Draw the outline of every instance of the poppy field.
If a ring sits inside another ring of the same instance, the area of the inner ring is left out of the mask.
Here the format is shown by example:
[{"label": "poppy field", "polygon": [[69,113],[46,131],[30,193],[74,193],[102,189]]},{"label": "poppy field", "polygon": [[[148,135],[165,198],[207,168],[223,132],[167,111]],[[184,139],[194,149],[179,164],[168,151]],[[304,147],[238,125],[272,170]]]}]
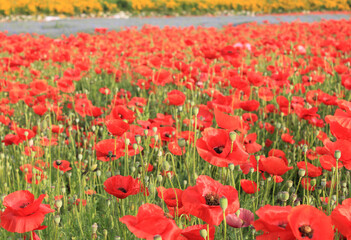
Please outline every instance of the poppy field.
[{"label": "poppy field", "polygon": [[28,34],[14,35],[0,34],[0,207],[0,239],[153,239],[176,240],[248,239],[275,240],[314,239],[318,240],[351,239],[351,204],[350,181],[351,159],[351,20],[329,21],[302,23],[258,24],[254,23],[220,28],[189,27],[185,28],[145,26],[141,29],[127,28],[117,32],[102,28],[96,29],[94,34],[81,33],[57,38]]}]

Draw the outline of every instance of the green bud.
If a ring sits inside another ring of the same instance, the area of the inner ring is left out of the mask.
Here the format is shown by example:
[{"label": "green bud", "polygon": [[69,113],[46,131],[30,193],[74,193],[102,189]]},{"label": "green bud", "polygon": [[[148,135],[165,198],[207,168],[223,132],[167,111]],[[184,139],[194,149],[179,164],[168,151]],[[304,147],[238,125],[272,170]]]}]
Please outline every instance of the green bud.
[{"label": "green bud", "polygon": [[334,153],[334,156],[336,160],[339,160],[341,157],[341,151],[340,150],[336,150]]},{"label": "green bud", "polygon": [[162,240],[162,237],[159,235],[155,235],[154,238],[154,240]]},{"label": "green bud", "polygon": [[55,201],[55,205],[57,208],[61,208],[63,204],[62,200],[60,199],[59,199]]},{"label": "green bud", "polygon": [[157,175],[157,180],[158,182],[162,182],[163,178],[163,176],[161,175]]},{"label": "green bud", "polygon": [[57,216],[54,216],[54,220],[55,224],[59,225],[57,224],[59,224],[61,219],[59,215],[55,215]]},{"label": "green bud", "polygon": [[236,139],[237,134],[234,132],[230,132],[229,135],[231,142],[234,142]]},{"label": "green bud", "polygon": [[96,233],[98,228],[97,222],[96,224],[95,222],[92,226],[92,233]]},{"label": "green bud", "polygon": [[229,163],[228,166],[231,171],[233,171],[235,169],[235,165],[233,163]]},{"label": "green bud", "polygon": [[184,138],[179,138],[178,140],[178,144],[181,148],[185,146],[186,144],[186,142]]},{"label": "green bud", "polygon": [[223,196],[223,197],[220,198],[220,206],[224,212],[227,208],[228,206],[228,199],[227,198]]},{"label": "green bud", "polygon": [[208,234],[206,229],[201,229],[200,232],[200,236],[205,239],[207,238]]},{"label": "green bud", "polygon": [[311,179],[310,183],[312,187],[317,185],[316,184],[316,182],[317,184],[316,179]]},{"label": "green bud", "polygon": [[291,188],[293,185],[293,181],[289,180],[288,179],[287,184],[288,188]]},{"label": "green bud", "polygon": [[305,176],[306,172],[305,169],[299,169],[298,173],[299,177],[301,177]]},{"label": "green bud", "polygon": [[282,191],[284,192],[280,192],[279,197],[280,200],[284,202],[288,200],[289,198],[289,193],[286,191]]},{"label": "green bud", "polygon": [[326,187],[327,181],[324,177],[322,180],[321,178],[321,185],[322,187]]}]

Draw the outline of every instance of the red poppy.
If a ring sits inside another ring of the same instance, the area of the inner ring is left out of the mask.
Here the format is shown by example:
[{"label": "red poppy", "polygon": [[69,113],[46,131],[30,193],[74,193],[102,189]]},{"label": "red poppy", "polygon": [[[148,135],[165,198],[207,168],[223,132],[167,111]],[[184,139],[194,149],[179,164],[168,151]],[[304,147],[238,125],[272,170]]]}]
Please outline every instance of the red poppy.
[{"label": "red poppy", "polygon": [[175,188],[171,188],[167,189],[161,186],[157,188],[158,196],[159,198],[163,199],[168,207],[176,207],[180,208],[183,206],[182,202],[182,198],[183,190]]},{"label": "red poppy", "polygon": [[4,140],[0,141],[3,142],[5,145],[6,146],[14,144],[17,145],[21,142],[23,141],[18,135],[12,134],[7,134],[6,136],[5,134]]},{"label": "red poppy", "polygon": [[179,156],[184,154],[186,150],[185,151],[185,147],[180,147],[177,141],[172,141],[174,142],[169,142],[168,144],[168,148],[171,153],[175,155],[178,155]]},{"label": "red poppy", "polygon": [[27,140],[31,139],[32,138],[36,135],[32,130],[28,129],[20,128],[16,128],[15,130],[16,134],[20,137],[20,139],[24,141]]},{"label": "red poppy", "polygon": [[183,105],[186,99],[186,97],[184,93],[178,90],[173,90],[167,93],[167,97],[164,101],[164,103],[167,103],[169,105],[179,106]]},{"label": "red poppy", "polygon": [[113,119],[117,119],[128,120],[126,121],[130,124],[132,124],[136,117],[135,118],[135,114],[131,109],[130,111],[127,107],[120,105],[118,105],[113,108],[111,113],[110,115]]},{"label": "red poppy", "polygon": [[260,190],[259,188],[258,190],[257,183],[255,182],[250,180],[242,179],[241,178],[240,183],[242,188],[244,192],[246,192],[248,194],[252,194]]},{"label": "red poppy", "polygon": [[138,238],[142,238],[148,240],[153,240],[155,235],[160,235],[163,239],[172,240],[176,240],[180,234],[182,230],[178,228],[174,220],[168,219],[165,214],[161,207],[156,205],[147,203],[139,207],[137,215],[133,216],[129,215],[119,218],[119,221],[125,224],[130,231]]},{"label": "red poppy", "polygon": [[248,111],[256,111],[259,107],[260,105],[258,101],[256,100],[247,100],[249,101],[244,101],[240,103],[240,106],[243,110]]},{"label": "red poppy", "polygon": [[228,167],[228,164],[231,163],[238,165],[244,162],[248,159],[249,155],[244,151],[240,143],[236,140],[232,142],[229,136],[229,132],[225,130],[210,128],[206,128],[202,133],[203,137],[197,140],[196,145],[197,150],[200,156],[206,161],[213,165],[221,167]]},{"label": "red poppy", "polygon": [[43,116],[47,111],[48,110],[46,106],[44,105],[46,104],[39,104],[34,106],[33,105],[33,109],[34,113],[40,116]]},{"label": "red poppy", "polygon": [[[200,231],[201,229],[205,229],[207,232],[207,226],[206,224],[204,225],[196,225],[190,226],[182,230],[181,234],[182,236],[177,239],[178,240],[204,240],[204,238],[200,235]],[[215,236],[215,227],[213,226],[209,226],[209,233],[206,239],[214,240]],[[183,235],[183,238],[180,238],[182,237]]]},{"label": "red poppy", "polygon": [[341,152],[341,156],[339,160],[341,162],[342,162],[346,169],[351,169],[351,141],[346,140],[342,139],[338,139],[337,141],[333,142],[326,140],[324,143],[324,144],[326,148],[329,152],[331,156],[334,156],[336,150],[338,150]]},{"label": "red poppy", "polygon": [[332,211],[331,216],[332,223],[342,235],[346,237],[348,240],[351,239],[351,198],[348,198],[342,202],[342,204],[336,206],[336,208]]},{"label": "red poppy", "polygon": [[268,173],[271,174],[280,176],[284,174],[288,171],[294,168],[292,167],[288,167],[288,166],[284,160],[280,158],[272,156],[265,158],[261,158],[259,162],[259,168],[260,170]]},{"label": "red poppy", "polygon": [[[297,163],[297,167],[300,169],[305,169],[308,174],[309,177],[317,177],[321,175],[322,175],[322,169],[321,167],[317,167],[310,163],[305,163],[305,161],[301,161]],[[306,166],[307,164],[307,168]]]},{"label": "red poppy", "polygon": [[117,175],[107,179],[104,183],[104,187],[105,191],[114,196],[120,199],[123,199],[131,195],[134,195],[140,192],[142,187],[138,179],[135,179],[130,176],[125,176]]},{"label": "red poppy", "polygon": [[95,147],[97,159],[102,161],[106,161],[115,160],[119,158],[124,155],[123,151],[124,149],[122,148],[124,143],[123,143],[121,139],[107,139],[101,141],[97,143]]},{"label": "red poppy", "polygon": [[54,168],[59,169],[61,171],[66,172],[72,169],[70,166],[70,162],[66,160],[57,160],[53,162],[53,164]]},{"label": "red poppy", "polygon": [[222,112],[216,108],[215,107],[214,112],[216,121],[218,126],[225,129],[232,130],[236,130],[242,127],[241,121],[239,117],[240,116],[230,116]]},{"label": "red poppy", "polygon": [[326,214],[314,207],[309,205],[301,205],[293,208],[290,212],[288,218],[289,224],[294,235],[298,240],[303,240],[307,238],[314,240],[330,240],[334,239],[334,232],[332,227],[331,220]]},{"label": "red poppy", "polygon": [[257,138],[257,134],[255,133],[251,133],[246,136],[244,140],[244,144],[246,151],[246,152],[250,154],[255,153],[261,150],[262,146],[260,144],[256,143]]},{"label": "red poppy", "polygon": [[259,219],[254,222],[253,225],[257,231],[263,231],[263,234],[257,237],[258,240],[276,239],[285,240],[296,240],[291,230],[290,226],[288,222],[288,215],[293,207],[289,206],[284,207],[267,205],[261,208],[255,212],[259,218]]},{"label": "red poppy", "polygon": [[117,136],[122,136],[125,132],[129,130],[129,124],[124,121],[125,120],[117,119],[113,119],[106,121],[106,123],[105,123],[108,130],[112,135]]},{"label": "red poppy", "polygon": [[219,202],[221,197],[226,197],[228,201],[228,206],[225,212],[225,215],[236,212],[239,208],[238,192],[233,186],[223,185],[208,176],[202,175],[196,179],[196,185],[192,187],[188,187],[183,193],[182,199],[183,205],[184,210],[190,214],[199,218],[209,224],[218,226],[223,220],[223,211],[220,206]]},{"label": "red poppy", "polygon": [[45,215],[51,212],[55,212],[50,207],[50,205],[42,204],[45,194],[40,195],[38,199],[35,199],[33,194],[28,191],[24,190],[20,190],[12,193],[6,196],[3,201],[3,205],[6,207],[5,211],[1,213],[1,226],[8,231],[12,232],[23,233],[35,230],[40,227],[40,226],[44,220]]},{"label": "red poppy", "polygon": [[[333,156],[329,155],[323,155],[319,157],[319,159],[320,163],[323,168],[324,169],[328,171],[332,171],[332,168],[336,168],[336,160]],[[342,162],[339,162],[338,164],[338,168],[342,168],[343,166]]]}]

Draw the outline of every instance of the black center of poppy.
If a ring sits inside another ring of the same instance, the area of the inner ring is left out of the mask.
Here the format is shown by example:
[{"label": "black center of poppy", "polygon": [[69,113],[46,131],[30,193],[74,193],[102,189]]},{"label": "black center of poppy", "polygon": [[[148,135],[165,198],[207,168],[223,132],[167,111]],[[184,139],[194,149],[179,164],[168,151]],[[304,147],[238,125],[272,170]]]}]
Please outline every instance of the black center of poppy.
[{"label": "black center of poppy", "polygon": [[118,114],[118,116],[122,119],[123,119],[123,115],[122,114]]},{"label": "black center of poppy", "polygon": [[301,234],[301,237],[309,237],[307,238],[312,239],[313,235],[313,231],[314,232],[312,228],[308,225],[304,225],[300,227],[299,226],[299,230]]},{"label": "black center of poppy", "polygon": [[199,117],[198,117],[200,121],[203,121],[205,119],[203,118],[205,117],[201,116]]},{"label": "black center of poppy", "polygon": [[205,196],[206,204],[210,206],[217,206],[221,205],[219,203],[219,195],[215,193],[211,192],[212,193],[207,193]]},{"label": "black center of poppy", "polygon": [[56,165],[58,166],[62,164],[63,163],[59,160],[56,160]]},{"label": "black center of poppy", "polygon": [[124,188],[120,187],[119,189],[118,187],[118,190],[124,192],[122,193],[127,193],[127,190]]},{"label": "black center of poppy", "polygon": [[30,203],[23,203],[20,207],[20,208],[24,208],[28,206]]},{"label": "black center of poppy", "polygon": [[217,146],[219,147],[215,147],[214,150],[217,154],[221,154],[223,152],[224,148],[224,146]]},{"label": "black center of poppy", "polygon": [[170,138],[172,136],[168,133],[163,134],[166,136],[164,137]]},{"label": "black center of poppy", "polygon": [[282,223],[278,225],[280,227],[285,229],[287,225],[287,223]]}]

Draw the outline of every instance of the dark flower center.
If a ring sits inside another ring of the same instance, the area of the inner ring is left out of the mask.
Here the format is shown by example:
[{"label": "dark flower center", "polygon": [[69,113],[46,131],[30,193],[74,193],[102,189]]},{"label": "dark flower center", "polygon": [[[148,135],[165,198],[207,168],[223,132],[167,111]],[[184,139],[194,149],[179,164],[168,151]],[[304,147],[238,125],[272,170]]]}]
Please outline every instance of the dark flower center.
[{"label": "dark flower center", "polygon": [[63,163],[59,160],[56,160],[56,165],[59,166]]},{"label": "dark flower center", "polygon": [[224,148],[224,146],[217,146],[219,147],[215,147],[214,150],[217,154],[221,154],[223,152]]},{"label": "dark flower center", "polygon": [[200,116],[197,118],[201,121],[205,120],[206,119],[202,116]]},{"label": "dark flower center", "polygon": [[163,134],[166,136],[164,137],[170,138],[171,136],[171,134],[167,133]]},{"label": "dark flower center", "polygon": [[282,223],[278,225],[280,227],[285,229],[287,225],[287,223]]},{"label": "dark flower center", "polygon": [[119,189],[118,187],[118,190],[124,192],[122,193],[127,193],[127,190],[124,188],[120,187]]},{"label": "dark flower center", "polygon": [[313,235],[313,231],[314,232],[312,228],[308,225],[304,225],[300,227],[299,226],[299,230],[301,234],[301,237],[309,237],[307,238],[312,239]]},{"label": "dark flower center", "polygon": [[215,193],[211,192],[212,193],[207,193],[205,196],[206,204],[210,206],[217,206],[221,205],[219,203],[219,195]]},{"label": "dark flower center", "polygon": [[30,203],[23,203],[20,207],[20,208],[24,208],[28,206]]}]

